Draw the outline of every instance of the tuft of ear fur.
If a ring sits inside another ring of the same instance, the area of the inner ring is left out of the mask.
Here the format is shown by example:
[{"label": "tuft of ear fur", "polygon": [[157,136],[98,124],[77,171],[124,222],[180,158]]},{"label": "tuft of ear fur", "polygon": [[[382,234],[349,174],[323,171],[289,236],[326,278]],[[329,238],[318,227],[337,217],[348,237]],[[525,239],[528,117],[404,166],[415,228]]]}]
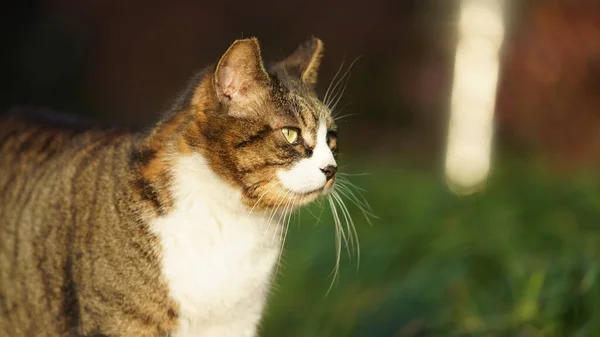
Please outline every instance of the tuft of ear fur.
[{"label": "tuft of ear fur", "polygon": [[262,61],[259,44],[256,38],[235,40],[233,43],[223,55],[216,66],[214,78],[214,87],[220,99],[240,103],[249,99],[268,83],[269,78]]},{"label": "tuft of ear fur", "polygon": [[324,49],[322,41],[315,37],[314,37],[309,40],[297,48],[292,54],[282,61],[277,63],[272,66],[271,71],[287,77],[294,77],[300,79],[301,82],[310,86],[314,87],[317,81],[319,68]]}]

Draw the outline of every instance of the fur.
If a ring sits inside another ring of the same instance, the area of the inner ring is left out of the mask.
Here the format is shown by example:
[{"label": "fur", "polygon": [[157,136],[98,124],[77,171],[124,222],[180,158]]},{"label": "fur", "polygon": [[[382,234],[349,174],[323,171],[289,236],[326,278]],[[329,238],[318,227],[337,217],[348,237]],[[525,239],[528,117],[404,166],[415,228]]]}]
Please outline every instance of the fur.
[{"label": "fur", "polygon": [[[236,40],[217,63],[198,74],[174,104],[172,110],[147,131],[121,129],[77,122],[53,113],[28,109],[15,109],[0,121],[0,336],[207,336],[256,336],[281,248],[282,226],[291,211],[330,191],[335,181],[336,129],[330,110],[317,98],[314,89],[323,44],[315,38],[284,60],[265,69],[257,39]],[[290,144],[283,135],[282,128],[297,128],[300,141]]]}]

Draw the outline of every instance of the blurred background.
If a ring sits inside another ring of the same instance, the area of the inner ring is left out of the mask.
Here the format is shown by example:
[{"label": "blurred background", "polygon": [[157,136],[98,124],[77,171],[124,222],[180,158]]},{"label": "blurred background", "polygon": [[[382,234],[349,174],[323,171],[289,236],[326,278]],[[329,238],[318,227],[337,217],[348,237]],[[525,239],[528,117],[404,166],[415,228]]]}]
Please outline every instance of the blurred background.
[{"label": "blurred background", "polygon": [[235,38],[258,36],[267,60],[281,59],[311,35],[323,39],[326,51],[317,92],[322,96],[340,65],[361,57],[354,66],[340,107],[348,116],[339,121],[342,169],[363,192],[377,217],[370,226],[356,207],[350,206],[361,242],[361,259],[342,257],[339,277],[328,292],[335,260],[333,220],[329,210],[316,206],[296,216],[290,230],[283,264],[262,325],[262,336],[600,336],[599,234],[600,198],[600,1],[507,1],[505,38],[500,55],[500,68],[491,174],[483,191],[464,198],[449,192],[444,180],[443,164],[457,39],[458,1],[445,0],[297,1],[102,1],[36,0],[4,3],[0,16],[0,110],[16,105],[39,105],[105,122],[143,126],[155,121],[195,71],[216,60]]}]

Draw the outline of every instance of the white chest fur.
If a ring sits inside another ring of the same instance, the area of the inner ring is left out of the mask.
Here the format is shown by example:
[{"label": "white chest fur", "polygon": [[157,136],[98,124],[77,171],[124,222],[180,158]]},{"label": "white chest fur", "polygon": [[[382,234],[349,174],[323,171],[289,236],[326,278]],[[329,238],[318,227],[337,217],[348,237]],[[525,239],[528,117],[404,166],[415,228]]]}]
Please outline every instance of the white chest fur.
[{"label": "white chest fur", "polygon": [[173,210],[167,215],[153,220],[151,227],[162,241],[162,270],[172,297],[179,304],[180,314],[179,327],[174,337],[200,336],[205,337],[254,336],[265,303],[275,264],[279,255],[279,236],[275,230],[279,227],[274,224],[266,230],[267,216],[251,214],[241,205],[239,192],[222,182],[210,169],[199,154],[180,159],[174,169],[175,181],[173,188],[175,204]]}]

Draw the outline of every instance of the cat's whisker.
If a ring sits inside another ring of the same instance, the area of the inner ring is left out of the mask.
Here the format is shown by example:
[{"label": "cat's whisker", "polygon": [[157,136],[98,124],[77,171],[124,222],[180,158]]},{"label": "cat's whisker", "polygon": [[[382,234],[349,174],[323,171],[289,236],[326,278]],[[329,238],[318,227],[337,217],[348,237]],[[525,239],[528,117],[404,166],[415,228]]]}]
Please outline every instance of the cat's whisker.
[{"label": "cat's whisker", "polygon": [[283,208],[280,213],[276,225],[278,229],[278,231],[274,231],[272,237],[272,242],[276,239],[276,235],[279,234],[281,241],[281,235],[282,231],[285,227],[285,220],[287,216],[288,208],[290,206],[291,200],[289,196],[294,194],[294,192],[288,191],[287,191],[284,196],[282,201],[281,204]]},{"label": "cat's whisker", "polygon": [[281,213],[279,220],[278,226],[282,229],[279,233],[280,239],[280,243],[281,249],[283,248],[283,244],[284,231],[286,231],[286,222],[288,222],[288,213],[290,206],[292,203],[293,199],[288,198],[289,193],[286,196],[285,204]]},{"label": "cat's whisker", "polygon": [[271,224],[280,207],[285,199],[285,196],[290,192],[283,192],[279,191],[277,196],[276,203],[276,207],[272,209],[267,221],[264,232],[265,232],[265,235],[268,234],[271,226]]},{"label": "cat's whisker", "polygon": [[328,98],[327,102],[325,104],[327,108],[331,111],[333,111],[332,107],[332,103],[335,102],[338,96],[339,92],[340,84],[342,84],[347,73],[347,70],[336,82],[329,97]]},{"label": "cat's whisker", "polygon": [[318,199],[317,204],[320,206],[321,210],[319,216],[315,215],[310,208],[306,208],[306,209],[313,218],[317,221],[314,225],[316,226],[320,223],[323,211],[323,205],[322,203],[323,199]]},{"label": "cat's whisker", "polygon": [[336,207],[335,212],[337,219],[337,224],[340,231],[339,232],[347,252],[349,258],[352,254],[351,251],[351,241],[348,233],[344,230],[344,226],[342,224],[341,218],[339,215],[338,209],[334,193],[331,194],[332,197],[331,200],[333,201],[333,205]]},{"label": "cat's whisker", "polygon": [[339,172],[335,175],[340,176],[362,176],[371,175],[373,174],[368,172],[360,173],[347,173]]},{"label": "cat's whisker", "polygon": [[336,107],[337,109],[338,104],[343,96],[347,88],[347,85],[349,81],[349,77],[350,73],[348,73],[348,75],[344,81],[339,93],[336,98],[333,104],[330,109],[331,111],[335,111]]},{"label": "cat's whisker", "polygon": [[342,239],[346,248],[346,253],[348,254],[348,258],[352,256],[350,249],[350,244],[349,239],[345,232],[344,227],[342,224],[342,219],[339,214],[337,202],[335,198],[334,192],[332,192],[329,197],[334,209],[334,213],[333,211],[334,216],[333,218],[336,229],[337,230],[339,230],[340,236]]},{"label": "cat's whisker", "polygon": [[339,84],[343,81],[344,77],[343,73],[340,77],[335,79],[333,85],[329,94],[326,101],[324,103],[331,111],[331,104],[335,99],[336,98]]},{"label": "cat's whisker", "polygon": [[334,121],[336,121],[336,122],[348,117],[358,115],[357,113],[348,113],[350,114],[345,114],[338,117],[339,116],[334,116]]},{"label": "cat's whisker", "polygon": [[279,226],[284,214],[285,214],[285,207],[287,206],[288,202],[288,196],[293,192],[289,191],[285,191],[282,196],[282,198],[277,207],[274,214],[279,216],[278,221],[279,219],[279,222],[275,222],[274,216],[271,222],[278,226]]},{"label": "cat's whisker", "polygon": [[335,82],[343,67],[345,61],[343,59],[341,63],[341,64],[331,81],[327,89],[323,99],[323,104],[324,102],[325,106],[329,106],[329,96],[331,93],[330,91],[334,82]]},{"label": "cat's whisker", "polygon": [[275,201],[273,205],[275,206],[269,212],[268,210],[267,221],[265,225],[264,234],[266,235],[269,231],[271,221],[273,217],[274,217],[277,210],[278,204],[282,195],[282,193],[283,192],[279,191],[274,199]]},{"label": "cat's whisker", "polygon": [[341,108],[334,111],[332,111],[332,116],[336,121],[338,118],[341,114],[350,104],[351,103],[348,103]]},{"label": "cat's whisker", "polygon": [[265,192],[264,191],[254,204],[250,211],[249,212],[248,217],[250,217],[255,208],[266,194],[274,187],[278,184],[278,181],[272,181],[271,183],[266,186],[268,186]]},{"label": "cat's whisker", "polygon": [[350,251],[348,255],[349,258],[352,259],[352,253],[354,253],[356,248],[355,246],[354,233],[351,231],[350,226],[351,222],[353,224],[351,217],[348,216],[347,210],[337,191],[332,191],[332,195],[334,202],[338,205],[343,217],[346,224],[347,233],[348,239],[348,244]]},{"label": "cat's whisker", "polygon": [[[294,196],[294,199],[287,199],[286,202],[284,209],[283,207],[282,215],[280,221],[281,221],[281,225],[284,229],[285,230],[281,232],[279,236],[281,241],[281,249],[279,250],[283,250],[283,243],[285,239],[285,235],[287,234],[287,224],[289,224],[288,214],[291,214],[291,209],[289,209],[292,204],[293,200],[297,197]],[[286,232],[286,234],[283,233]]]},{"label": "cat's whisker", "polygon": [[[369,224],[372,225],[371,218],[378,219],[378,218],[374,213],[370,205],[366,199],[362,194],[361,191],[365,191],[345,179],[339,179],[338,184],[340,189],[339,192],[341,193],[358,207]],[[354,190],[353,192],[352,187]]]},{"label": "cat's whisker", "polygon": [[348,231],[348,234],[352,248],[355,249],[357,257],[357,269],[359,268],[360,262],[360,246],[359,239],[355,224],[349,211],[347,207],[338,193],[335,191],[331,194],[333,194],[334,200],[337,200],[343,215],[346,222],[346,227]]},{"label": "cat's whisker", "polygon": [[340,174],[340,178],[338,182],[342,182],[342,183],[347,185],[351,187],[358,192],[366,192],[368,191],[356,185],[347,179],[346,176],[360,176],[371,175],[371,173],[360,173],[358,174]]},{"label": "cat's whisker", "polygon": [[[280,265],[284,247],[287,236],[287,234],[289,230],[291,217],[293,213],[293,208],[289,210],[289,214],[286,223],[283,235],[283,237],[281,240],[280,248],[277,266],[277,272],[278,270]],[[290,202],[292,208],[298,198],[297,194]]]},{"label": "cat's whisker", "polygon": [[[340,180],[339,183],[340,192],[344,190],[347,194],[347,197],[360,208],[362,208],[372,214],[372,210],[366,199],[362,195],[360,190],[352,184],[346,181],[346,182]],[[356,188],[356,193],[351,189],[352,188]],[[373,214],[370,215],[374,216]]]},{"label": "cat's whisker", "polygon": [[334,234],[335,242],[335,262],[334,267],[332,271],[329,276],[332,277],[332,280],[326,294],[329,294],[335,282],[338,278],[339,274],[339,269],[341,257],[342,241],[343,237],[345,242],[345,236],[341,227],[339,216],[336,207],[335,203],[333,201],[331,194],[327,196],[327,197],[334,220],[335,236]]},{"label": "cat's whisker", "polygon": [[[352,62],[343,74],[337,81],[332,90],[333,93],[325,105],[332,111],[334,110],[337,103],[342,96],[345,90],[347,82],[350,72],[354,65],[361,57],[356,57]],[[332,107],[331,103],[336,102]]]},{"label": "cat's whisker", "polygon": [[294,219],[295,223],[299,224],[298,225],[298,229],[299,228],[301,221],[301,213],[298,209],[294,214],[296,218]]},{"label": "cat's whisker", "polygon": [[[347,179],[348,176],[358,176],[367,175],[370,173],[361,173],[357,174],[345,173],[340,173],[335,189],[326,197],[332,213],[335,231],[335,249],[336,251],[335,264],[330,276],[332,280],[328,289],[327,294],[331,291],[335,283],[339,277],[339,273],[341,257],[342,243],[345,244],[349,258],[352,258],[352,252],[356,253],[357,259],[357,270],[360,266],[360,254],[361,256],[360,242],[355,222],[348,207],[344,201],[346,199],[352,202],[360,210],[367,221],[372,225],[371,218],[377,218],[373,213],[369,204],[362,194],[363,189],[358,187]],[[342,218],[346,224],[342,224]]]}]

